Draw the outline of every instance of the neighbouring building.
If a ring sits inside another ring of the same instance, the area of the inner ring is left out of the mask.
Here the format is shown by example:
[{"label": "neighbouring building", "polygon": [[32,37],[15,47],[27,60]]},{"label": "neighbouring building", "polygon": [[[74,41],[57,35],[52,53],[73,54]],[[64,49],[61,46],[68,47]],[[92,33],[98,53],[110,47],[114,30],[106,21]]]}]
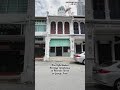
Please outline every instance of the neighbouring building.
[{"label": "neighbouring building", "polygon": [[100,64],[106,62],[116,61],[120,60],[120,52],[119,54],[120,48],[120,10],[120,4],[119,6],[120,0],[86,0],[86,13],[85,17],[86,21],[85,20],[86,26],[86,45],[86,82],[92,80],[92,68],[94,64]]},{"label": "neighbouring building", "polygon": [[77,7],[77,15],[80,16],[85,16],[85,6],[81,0],[78,0]]},{"label": "neighbouring building", "polygon": [[35,57],[38,58],[43,58],[45,55],[45,38],[47,34],[46,31],[47,23],[46,19],[48,18],[45,17],[36,17],[35,20]]},{"label": "neighbouring building", "polygon": [[34,5],[35,1],[33,0],[1,0],[0,3],[0,62],[1,60],[0,67],[0,79],[8,79],[6,78],[13,79],[18,79],[22,82],[34,82]]}]

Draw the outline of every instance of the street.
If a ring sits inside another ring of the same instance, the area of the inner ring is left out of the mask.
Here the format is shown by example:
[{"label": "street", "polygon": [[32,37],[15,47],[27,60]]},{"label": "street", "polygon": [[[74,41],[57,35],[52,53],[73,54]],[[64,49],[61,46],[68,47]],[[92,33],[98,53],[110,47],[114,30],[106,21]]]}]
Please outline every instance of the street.
[{"label": "street", "polygon": [[40,61],[36,61],[35,64],[35,90],[85,90],[85,65],[84,65],[77,63],[76,63],[72,61],[60,61],[62,62],[54,61],[50,61],[44,62]]},{"label": "street", "polygon": [[86,83],[86,85],[85,90],[113,90],[113,88],[111,87],[106,86],[95,83]]},{"label": "street", "polygon": [[14,83],[10,83],[12,82],[8,83],[3,82],[1,83],[0,81],[0,90],[34,90],[35,86],[34,88],[34,84],[26,84]]}]

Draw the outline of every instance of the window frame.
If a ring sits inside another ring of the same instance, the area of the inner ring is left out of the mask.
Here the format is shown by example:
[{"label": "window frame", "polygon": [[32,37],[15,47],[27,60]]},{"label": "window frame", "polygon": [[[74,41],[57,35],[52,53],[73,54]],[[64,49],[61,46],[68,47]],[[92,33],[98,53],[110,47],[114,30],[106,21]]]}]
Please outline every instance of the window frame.
[{"label": "window frame", "polygon": [[[55,47],[50,47],[50,53],[55,53]],[[54,51],[51,51],[51,48]],[[53,49],[54,49],[54,50]]]},{"label": "window frame", "polygon": [[70,47],[65,46],[67,47],[63,47],[63,53],[68,53],[68,49],[69,51]]}]

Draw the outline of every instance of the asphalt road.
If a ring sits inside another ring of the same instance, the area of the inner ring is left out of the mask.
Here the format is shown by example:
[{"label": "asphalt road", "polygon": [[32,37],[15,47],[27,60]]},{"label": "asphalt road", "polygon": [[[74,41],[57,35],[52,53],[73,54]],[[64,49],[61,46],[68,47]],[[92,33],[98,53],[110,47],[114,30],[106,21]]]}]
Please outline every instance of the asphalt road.
[{"label": "asphalt road", "polygon": [[30,84],[20,84],[12,83],[8,83],[4,82],[6,83],[0,83],[0,90],[35,90],[35,89],[34,85]]},{"label": "asphalt road", "polygon": [[72,62],[58,62],[54,61],[50,62],[46,62],[36,61],[35,64],[35,90],[85,90],[85,65],[80,64]]},{"label": "asphalt road", "polygon": [[95,83],[86,83],[85,88],[85,90],[114,90],[112,89],[114,88],[110,87],[103,85]]}]

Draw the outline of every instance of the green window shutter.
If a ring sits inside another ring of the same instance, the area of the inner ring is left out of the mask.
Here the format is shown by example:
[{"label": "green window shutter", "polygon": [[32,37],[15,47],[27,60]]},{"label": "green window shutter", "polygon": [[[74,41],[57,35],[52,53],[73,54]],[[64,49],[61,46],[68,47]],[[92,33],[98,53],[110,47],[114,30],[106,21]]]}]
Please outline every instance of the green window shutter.
[{"label": "green window shutter", "polygon": [[43,20],[38,20],[40,21],[36,21],[35,24],[35,28],[36,30],[34,31],[39,32],[45,32],[46,30],[46,22]]},{"label": "green window shutter", "polygon": [[46,25],[35,25],[35,31],[38,32],[45,32],[46,30]]},{"label": "green window shutter", "polygon": [[58,47],[61,46],[59,47],[64,46],[70,46],[70,40],[68,39],[52,39],[50,42],[50,47]]},{"label": "green window shutter", "polygon": [[41,31],[39,32],[45,32],[46,30],[46,26],[45,25],[41,25],[39,30]]}]

